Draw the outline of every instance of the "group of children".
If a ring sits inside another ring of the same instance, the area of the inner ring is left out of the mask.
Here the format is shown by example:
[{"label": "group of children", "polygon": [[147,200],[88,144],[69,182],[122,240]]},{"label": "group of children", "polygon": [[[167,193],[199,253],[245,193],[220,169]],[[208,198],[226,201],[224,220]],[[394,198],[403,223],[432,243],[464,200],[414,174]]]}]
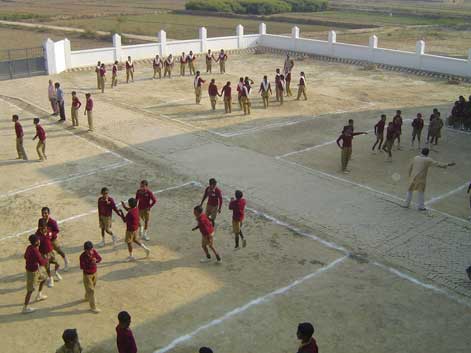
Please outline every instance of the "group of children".
[{"label": "group of children", "polygon": [[[40,122],[40,118],[34,118],[33,121],[35,128],[36,133],[32,139],[33,141],[38,139],[38,142],[36,146],[36,150],[39,158],[39,161],[43,161],[47,160],[46,149],[46,133]],[[12,121],[14,124],[16,140],[17,159],[27,161],[28,157],[24,147],[24,131],[22,126],[18,115],[14,114],[12,117]]]},{"label": "group of children", "polygon": [[[67,272],[69,265],[68,258],[62,249],[58,238],[59,230],[58,224],[50,215],[49,207],[42,207],[37,232],[29,237],[30,244],[27,248],[24,256],[26,263],[27,292],[22,313],[29,313],[35,310],[29,306],[33,290],[38,289],[36,301],[42,301],[48,297],[42,293],[45,282],[51,289],[54,285],[53,269],[56,281],[61,281],[60,266],[55,256],[55,251],[63,258],[65,266],[63,270]],[[117,214],[126,225],[124,241],[127,245],[129,255],[126,261],[135,261],[133,254],[133,243],[142,248],[148,258],[151,251],[141,240],[150,241],[148,232],[151,210],[157,203],[157,199],[149,188],[147,180],[142,180],[135,196],[128,199],[127,204],[121,201],[121,206],[126,212],[119,208],[109,193],[109,189],[105,187],[101,189],[101,195],[98,199],[97,204],[101,237],[100,248],[106,245],[105,235],[111,236],[113,247],[117,242],[117,237],[112,230],[112,213]],[[217,216],[222,211],[223,199],[221,190],[217,186],[217,180],[211,178],[200,203],[194,207],[193,211],[197,224],[192,230],[199,230],[202,237],[201,245],[205,255],[201,262],[210,262],[211,258],[210,249],[219,264],[222,260],[214,245],[215,223]],[[90,310],[95,313],[101,312],[96,306],[95,289],[97,278],[97,264],[103,260],[90,241],[86,241],[83,246],[84,251],[80,256],[80,268],[83,272],[83,282],[85,290],[85,301],[89,302]],[[229,203],[229,208],[232,212],[232,225],[236,250],[240,249],[240,240],[242,240],[242,247],[246,247],[247,243],[242,230],[242,224],[244,220],[246,202],[241,191],[237,190]],[[202,209],[206,200],[205,212]]]},{"label": "group of children", "polygon": [[471,97],[470,95],[467,102],[464,96],[459,96],[458,100],[455,102],[450,115],[447,122],[447,125],[454,128],[468,131],[471,130]]}]

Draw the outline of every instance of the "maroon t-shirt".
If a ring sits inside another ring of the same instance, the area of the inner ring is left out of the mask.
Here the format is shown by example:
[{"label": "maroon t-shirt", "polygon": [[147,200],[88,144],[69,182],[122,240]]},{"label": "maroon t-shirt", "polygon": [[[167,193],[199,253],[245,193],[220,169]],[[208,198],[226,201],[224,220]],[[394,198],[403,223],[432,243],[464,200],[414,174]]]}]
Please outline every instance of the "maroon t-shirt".
[{"label": "maroon t-shirt", "polygon": [[117,340],[117,344],[118,352],[121,353],[137,353],[137,348],[135,340],[132,332],[130,328],[122,328],[118,325],[116,328]]},{"label": "maroon t-shirt", "polygon": [[318,347],[315,339],[313,338],[311,338],[311,339],[307,344],[299,346],[298,353],[318,353]]},{"label": "maroon t-shirt", "polygon": [[125,217],[125,221],[127,226],[127,231],[134,231],[138,230],[139,226],[139,211],[137,207],[136,207],[129,209],[129,210]]}]

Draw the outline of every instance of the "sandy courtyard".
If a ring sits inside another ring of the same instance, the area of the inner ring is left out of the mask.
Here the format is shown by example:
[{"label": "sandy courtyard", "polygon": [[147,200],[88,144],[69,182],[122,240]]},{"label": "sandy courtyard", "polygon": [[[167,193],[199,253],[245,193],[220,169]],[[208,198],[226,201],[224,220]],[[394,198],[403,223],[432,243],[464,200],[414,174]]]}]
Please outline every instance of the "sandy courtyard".
[{"label": "sandy courtyard", "polygon": [[[253,78],[255,92],[264,73],[273,81],[275,68],[283,65],[282,56],[265,54],[231,54],[226,75],[202,73],[206,83],[201,106],[195,104],[191,76],[153,81],[150,64],[138,63],[134,83],[124,84],[121,71],[119,86],[102,94],[96,90],[96,79],[92,71],[65,73],[52,78],[61,83],[66,95],[67,124],[61,125],[49,116],[46,76],[0,83],[0,194],[3,217],[0,239],[0,329],[3,335],[3,352],[53,352],[60,344],[63,328],[77,327],[85,352],[116,352],[114,328],[118,311],[129,310],[140,353],[193,353],[203,344],[221,353],[290,352],[297,350],[296,324],[312,320],[321,352],[395,352],[400,345],[402,352],[467,352],[471,344],[471,283],[465,279],[464,269],[471,264],[470,213],[466,191],[471,172],[469,134],[444,128],[441,143],[432,149],[432,158],[458,163],[453,169],[431,169],[426,197],[428,213],[399,208],[407,187],[407,163],[418,151],[410,147],[411,119],[420,111],[427,118],[436,106],[446,118],[457,95],[470,95],[470,85],[450,85],[443,81],[296,57],[292,87],[295,96],[299,71],[306,72],[309,100],[297,102],[288,97],[281,107],[272,97],[267,111],[256,93],[252,94],[252,115],[243,116],[233,95],[233,113],[226,116],[220,98],[216,111],[211,111],[205,88],[213,76],[219,88],[230,80],[234,90],[240,75]],[[98,270],[97,300],[103,312],[95,316],[81,300],[84,292],[78,262],[84,240],[100,241],[96,203],[100,188],[107,185],[116,201],[133,196],[141,179],[148,180],[159,201],[152,213],[150,246],[152,253],[148,260],[137,248],[137,262],[125,263],[124,224],[115,217],[112,227],[121,240],[117,247],[97,248],[104,259]],[[60,224],[63,247],[72,260],[72,268],[54,288],[45,290],[49,300],[34,305],[39,311],[29,315],[20,314],[25,292],[23,252],[43,206],[48,206]],[[217,221],[216,242],[224,263],[200,264],[200,235],[190,230],[194,225],[192,207],[198,203],[208,178],[216,177],[226,198],[239,188],[244,191],[249,208],[244,226],[248,247],[234,252],[227,202]],[[385,163],[383,154],[372,155],[370,151],[374,138],[370,131],[381,113],[386,113],[389,121],[396,109],[402,109],[404,119],[402,151],[393,151],[393,163]],[[371,134],[355,138],[351,174],[340,174],[340,153],[334,141],[349,118],[354,118],[356,131],[367,131]],[[70,128],[70,91],[75,90],[84,104],[84,93],[91,92],[95,101],[95,133],[87,133],[82,109],[79,114],[80,128]],[[40,115],[48,135],[48,162],[37,163],[32,118]],[[25,132],[25,146],[31,161],[17,162],[11,115],[19,113]],[[201,58],[197,67],[204,71]]]}]

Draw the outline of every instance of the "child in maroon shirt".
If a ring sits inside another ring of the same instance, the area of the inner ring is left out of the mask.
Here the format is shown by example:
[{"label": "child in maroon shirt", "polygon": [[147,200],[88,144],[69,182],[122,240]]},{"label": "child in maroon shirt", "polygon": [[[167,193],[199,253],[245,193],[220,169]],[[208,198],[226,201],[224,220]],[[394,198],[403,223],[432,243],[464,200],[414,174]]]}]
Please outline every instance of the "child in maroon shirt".
[{"label": "child in maroon shirt", "polygon": [[194,215],[198,223],[198,225],[191,230],[194,231],[199,228],[202,236],[202,247],[207,257],[199,261],[203,263],[211,261],[211,256],[208,250],[208,246],[212,250],[219,264],[222,261],[221,258],[217,252],[214,247],[214,228],[212,224],[208,218],[204,212],[203,214],[203,208],[199,205],[194,208]]},{"label": "child in maroon shirt", "polygon": [[25,270],[26,268],[27,289],[27,293],[25,297],[24,306],[22,312],[26,314],[35,311],[35,309],[28,306],[33,292],[39,283],[38,294],[35,301],[45,300],[47,296],[42,294],[42,291],[46,278],[40,268],[45,266],[47,262],[42,256],[39,250],[40,241],[36,233],[29,236],[30,244],[25,251],[24,258],[26,263]]},{"label": "child in maroon shirt", "polygon": [[39,141],[36,147],[36,148],[39,159],[41,161],[47,160],[46,151],[45,153],[46,147],[46,133],[44,129],[40,124],[40,119],[38,118],[34,118],[33,121],[34,124],[36,129],[36,134],[33,138],[33,142],[37,137]]},{"label": "child in maroon shirt", "polygon": [[307,322],[298,324],[297,337],[300,341],[301,339],[301,344],[298,350],[298,353],[318,353],[318,348],[317,343],[313,336],[314,332],[314,328],[312,324]]},{"label": "child in maroon shirt", "polygon": [[132,331],[129,327],[131,322],[131,317],[127,311],[121,311],[118,315],[119,324],[116,326],[117,342],[118,353],[137,353],[137,348],[135,340]]},{"label": "child in maroon shirt", "polygon": [[148,187],[148,180],[142,180],[140,184],[140,188],[136,191],[136,198],[138,205],[139,212],[139,216],[140,220],[144,222],[144,226],[140,222],[139,229],[139,235],[143,237],[143,239],[147,241],[150,240],[147,233],[150,216],[150,211],[153,206],[157,203],[157,199],[152,192]]},{"label": "child in maroon shirt", "polygon": [[101,310],[96,307],[95,293],[95,289],[97,280],[97,264],[101,262],[102,258],[94,248],[91,241],[86,241],[84,244],[84,250],[80,257],[80,268],[83,272],[83,282],[85,290],[85,300],[89,302],[90,307],[90,311],[94,313],[99,313]]},{"label": "child in maroon shirt", "polygon": [[40,242],[39,246],[39,250],[43,258],[47,261],[46,266],[46,270],[48,277],[47,284],[50,289],[54,286],[54,280],[52,276],[50,267],[53,263],[55,266],[55,274],[58,281],[62,280],[62,277],[59,273],[60,264],[56,261],[54,253],[54,249],[52,243],[53,238],[53,234],[48,228],[47,222],[45,219],[41,218],[38,225],[38,230],[36,234],[38,237]]},{"label": "child in maroon shirt", "polygon": [[208,199],[205,212],[211,221],[212,225],[215,226],[215,220],[218,213],[221,213],[221,211],[223,200],[221,190],[217,187],[217,183],[216,179],[212,178],[209,181],[209,186],[205,190],[200,206],[204,206],[203,205],[206,199]]},{"label": "child in maroon shirt", "polygon": [[128,205],[127,207],[123,201],[122,206],[128,211],[126,216],[121,217],[126,224],[125,242],[127,243],[129,254],[127,261],[134,261],[132,242],[136,244],[144,249],[146,253],[147,258],[150,254],[150,249],[139,241],[138,233],[139,225],[139,211],[137,207],[137,200],[131,197],[128,201]]},{"label": "child in maroon shirt", "polygon": [[235,193],[235,199],[231,198],[229,205],[229,209],[233,211],[232,226],[233,224],[233,231],[235,238],[235,250],[239,250],[239,236],[242,240],[242,246],[246,248],[246,239],[245,239],[241,229],[244,218],[245,211],[246,201],[243,197],[242,191],[238,190]]}]

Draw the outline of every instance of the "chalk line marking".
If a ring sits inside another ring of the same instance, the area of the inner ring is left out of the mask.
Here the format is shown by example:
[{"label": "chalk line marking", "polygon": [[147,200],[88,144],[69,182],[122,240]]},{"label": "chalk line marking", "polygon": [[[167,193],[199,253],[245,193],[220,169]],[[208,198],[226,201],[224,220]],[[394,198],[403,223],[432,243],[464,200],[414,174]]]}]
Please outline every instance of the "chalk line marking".
[{"label": "chalk line marking", "polygon": [[[96,208],[87,212],[76,215],[57,221],[58,224],[60,224],[68,222],[88,216],[94,214],[98,212]],[[154,191],[154,194],[158,194],[174,190],[185,187],[191,185],[199,185],[192,181],[188,182],[182,184]],[[30,234],[36,231],[36,228],[32,228],[18,233],[0,238],[0,242],[10,239],[14,238],[18,238],[23,235]],[[119,204],[120,202],[116,203]]]},{"label": "chalk line marking", "polygon": [[469,184],[469,182],[466,183],[458,187],[443,194],[432,198],[425,202],[425,205],[430,205],[439,201],[443,199],[453,195],[467,188]]},{"label": "chalk line marking", "polygon": [[348,256],[344,256],[337,259],[325,266],[305,276],[299,278],[292,282],[288,285],[277,289],[264,295],[250,301],[245,304],[230,311],[219,317],[199,327],[193,331],[177,338],[164,347],[154,351],[154,353],[165,353],[171,350],[181,343],[188,341],[201,332],[206,330],[214,326],[216,326],[233,317],[243,313],[253,307],[270,301],[276,297],[284,294],[292,289],[317,276],[333,268],[348,258]]}]

